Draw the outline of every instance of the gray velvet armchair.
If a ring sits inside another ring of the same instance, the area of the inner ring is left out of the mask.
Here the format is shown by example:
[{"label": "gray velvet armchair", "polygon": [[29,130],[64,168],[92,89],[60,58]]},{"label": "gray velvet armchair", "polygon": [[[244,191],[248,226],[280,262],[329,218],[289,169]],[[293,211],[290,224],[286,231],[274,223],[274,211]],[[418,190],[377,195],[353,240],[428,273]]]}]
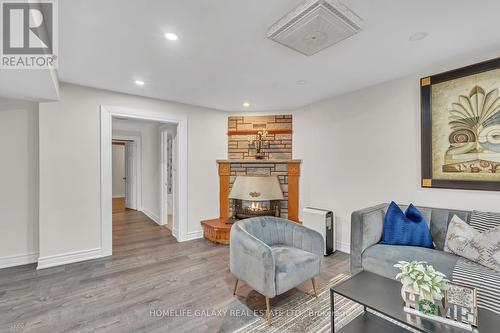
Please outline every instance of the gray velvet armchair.
[{"label": "gray velvet armchair", "polygon": [[231,230],[230,247],[230,271],[237,278],[234,290],[236,294],[239,279],[243,281],[266,297],[267,319],[270,325],[270,306],[269,299],[281,294],[310,279],[312,280],[313,288],[316,295],[316,287],[314,277],[320,274],[322,266],[324,243],[323,237],[317,232],[294,222],[279,218],[271,217],[258,217],[239,221],[233,225]]}]

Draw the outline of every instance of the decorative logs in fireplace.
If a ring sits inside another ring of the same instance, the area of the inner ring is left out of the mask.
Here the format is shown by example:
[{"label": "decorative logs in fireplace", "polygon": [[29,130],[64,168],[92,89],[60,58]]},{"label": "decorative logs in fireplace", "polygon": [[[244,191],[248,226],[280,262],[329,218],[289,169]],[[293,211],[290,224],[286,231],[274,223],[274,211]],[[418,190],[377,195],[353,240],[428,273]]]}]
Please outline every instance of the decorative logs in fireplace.
[{"label": "decorative logs in fireplace", "polygon": [[280,216],[280,200],[284,199],[278,177],[274,176],[237,176],[231,190],[229,197],[233,203],[233,219],[242,219],[259,216]]},{"label": "decorative logs in fireplace", "polygon": [[279,217],[281,213],[280,210],[280,204],[279,200],[271,200],[262,202],[258,201],[249,201],[236,199],[232,199],[233,201],[233,210],[235,219],[243,219],[260,216],[274,216]]}]

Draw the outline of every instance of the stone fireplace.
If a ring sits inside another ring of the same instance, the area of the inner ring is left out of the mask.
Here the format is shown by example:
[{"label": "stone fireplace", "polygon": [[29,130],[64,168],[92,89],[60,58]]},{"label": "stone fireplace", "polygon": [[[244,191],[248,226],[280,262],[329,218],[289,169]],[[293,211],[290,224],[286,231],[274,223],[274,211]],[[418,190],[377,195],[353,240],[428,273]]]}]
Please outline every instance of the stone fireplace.
[{"label": "stone fireplace", "polygon": [[[205,238],[223,244],[228,244],[231,225],[226,223],[234,214],[239,218],[244,218],[248,215],[254,216],[260,212],[267,215],[276,215],[299,223],[299,180],[302,160],[292,159],[292,115],[273,115],[269,116],[237,116],[228,118],[228,160],[217,160],[219,179],[219,218],[215,219],[202,221],[204,229]],[[231,199],[230,194],[238,176],[275,177],[278,181],[283,197],[279,199],[261,201],[251,200]]]},{"label": "stone fireplace", "polygon": [[298,204],[300,168],[301,160],[218,160],[219,179],[220,197],[219,195],[220,211],[220,218],[227,218],[233,216],[234,205],[229,197],[230,192],[237,176],[277,176],[283,195],[283,199],[278,201],[279,205],[280,217],[290,219],[298,222]]},{"label": "stone fireplace", "polygon": [[[237,116],[228,118],[228,160],[218,160],[220,183],[220,217],[229,217],[233,216],[234,205],[228,197],[237,176],[277,176],[284,196],[279,202],[280,217],[298,221],[298,185],[301,161],[292,159],[292,130],[293,120],[291,115],[270,115],[268,116]],[[264,159],[256,159],[256,148],[250,139],[263,130],[267,131],[266,142],[263,149]]]}]

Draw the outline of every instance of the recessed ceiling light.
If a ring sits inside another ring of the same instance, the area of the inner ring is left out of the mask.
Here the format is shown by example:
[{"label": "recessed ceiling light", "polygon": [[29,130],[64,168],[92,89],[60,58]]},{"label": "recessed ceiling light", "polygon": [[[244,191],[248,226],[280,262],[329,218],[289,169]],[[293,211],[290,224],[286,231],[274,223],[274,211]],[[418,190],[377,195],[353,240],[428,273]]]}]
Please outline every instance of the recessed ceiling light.
[{"label": "recessed ceiling light", "polygon": [[246,101],[242,103],[242,106],[245,108],[249,108],[251,104],[249,103],[251,102]]},{"label": "recessed ceiling light", "polygon": [[166,39],[171,41],[175,41],[178,40],[178,36],[174,33],[166,33],[165,36]]},{"label": "recessed ceiling light", "polygon": [[427,37],[428,35],[428,33],[426,32],[419,32],[412,34],[409,38],[409,40],[413,42],[415,41],[419,41]]},{"label": "recessed ceiling light", "polygon": [[141,80],[137,80],[136,79],[135,84],[139,86],[143,86],[145,83],[145,82]]},{"label": "recessed ceiling light", "polygon": [[299,80],[295,82],[297,83],[295,84],[300,85],[304,85],[308,82],[305,80]]}]

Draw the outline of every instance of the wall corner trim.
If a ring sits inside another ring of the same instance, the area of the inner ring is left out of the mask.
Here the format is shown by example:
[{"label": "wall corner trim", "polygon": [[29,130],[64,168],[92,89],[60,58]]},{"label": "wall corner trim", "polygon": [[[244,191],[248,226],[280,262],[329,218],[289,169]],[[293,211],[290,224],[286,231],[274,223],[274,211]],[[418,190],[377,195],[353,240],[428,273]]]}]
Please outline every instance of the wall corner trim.
[{"label": "wall corner trim", "polygon": [[146,216],[157,224],[161,226],[162,224],[160,222],[160,217],[157,215],[147,210],[143,210],[142,213],[144,213]]},{"label": "wall corner trim", "polygon": [[196,230],[198,231],[194,231],[188,232],[185,238],[186,239],[180,240],[183,241],[188,241],[203,238],[203,230]]},{"label": "wall corner trim", "polygon": [[0,257],[0,269],[17,266],[35,263],[38,261],[38,253],[30,253],[26,254],[16,255]]},{"label": "wall corner trim", "polygon": [[56,255],[41,257],[38,259],[38,263],[37,270],[58,266],[68,264],[75,263],[88,260],[100,258],[104,256],[101,248],[94,248],[96,249],[91,249],[60,254]]}]

